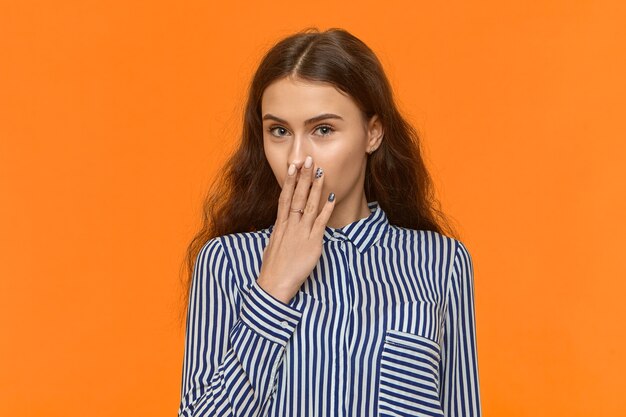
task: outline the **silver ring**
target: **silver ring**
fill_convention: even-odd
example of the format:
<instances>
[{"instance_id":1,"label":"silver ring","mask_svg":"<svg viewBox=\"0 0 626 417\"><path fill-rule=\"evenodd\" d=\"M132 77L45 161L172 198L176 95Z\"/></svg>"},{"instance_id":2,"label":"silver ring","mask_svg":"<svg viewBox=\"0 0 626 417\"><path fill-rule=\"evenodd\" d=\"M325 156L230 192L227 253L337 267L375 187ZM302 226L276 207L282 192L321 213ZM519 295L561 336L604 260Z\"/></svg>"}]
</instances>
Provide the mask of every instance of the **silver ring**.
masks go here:
<instances>
[{"instance_id":1,"label":"silver ring","mask_svg":"<svg viewBox=\"0 0 626 417\"><path fill-rule=\"evenodd\" d=\"M290 209L290 212L300 212L298 213L303 214L303 210L301 209Z\"/></svg>"}]
</instances>

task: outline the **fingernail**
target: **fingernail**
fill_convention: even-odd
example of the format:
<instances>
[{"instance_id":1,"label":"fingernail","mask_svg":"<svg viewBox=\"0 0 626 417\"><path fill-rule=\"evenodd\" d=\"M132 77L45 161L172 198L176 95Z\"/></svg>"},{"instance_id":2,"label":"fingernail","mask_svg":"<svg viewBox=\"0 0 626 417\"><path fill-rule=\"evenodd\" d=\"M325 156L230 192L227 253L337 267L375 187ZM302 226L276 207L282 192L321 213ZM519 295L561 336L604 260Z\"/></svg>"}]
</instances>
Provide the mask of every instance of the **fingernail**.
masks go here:
<instances>
[{"instance_id":1,"label":"fingernail","mask_svg":"<svg viewBox=\"0 0 626 417\"><path fill-rule=\"evenodd\" d=\"M288 175L293 175L296 171L296 169L295 164L292 163L289 167L288 171Z\"/></svg>"},{"instance_id":2,"label":"fingernail","mask_svg":"<svg viewBox=\"0 0 626 417\"><path fill-rule=\"evenodd\" d=\"M332 191L329 195L328 200L329 201L331 202L334 201L335 197L335 195Z\"/></svg>"},{"instance_id":3,"label":"fingernail","mask_svg":"<svg viewBox=\"0 0 626 417\"><path fill-rule=\"evenodd\" d=\"M321 177L323 173L323 169L320 167L318 167L315 173L315 178L317 178Z\"/></svg>"},{"instance_id":4,"label":"fingernail","mask_svg":"<svg viewBox=\"0 0 626 417\"><path fill-rule=\"evenodd\" d=\"M308 155L305 161L304 167L308 169L309 168L312 166L312 157Z\"/></svg>"}]
</instances>

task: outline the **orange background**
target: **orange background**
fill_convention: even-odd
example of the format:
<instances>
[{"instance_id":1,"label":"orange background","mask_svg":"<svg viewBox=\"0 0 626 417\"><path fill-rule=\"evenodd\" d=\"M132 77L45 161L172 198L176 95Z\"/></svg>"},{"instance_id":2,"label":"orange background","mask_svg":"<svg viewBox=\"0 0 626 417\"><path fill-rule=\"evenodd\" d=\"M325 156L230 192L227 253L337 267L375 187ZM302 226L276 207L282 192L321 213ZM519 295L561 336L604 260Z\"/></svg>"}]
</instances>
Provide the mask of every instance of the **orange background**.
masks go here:
<instances>
[{"instance_id":1,"label":"orange background","mask_svg":"<svg viewBox=\"0 0 626 417\"><path fill-rule=\"evenodd\" d=\"M191 1L13 1L0 5L0 414L7 416L174 416L178 407L184 335L176 320L180 292L179 271L186 245L199 225L202 195L236 141L247 84L260 57L276 40L306 26L343 27L358 36L378 54L392 83L400 107L421 132L427 158L445 210L453 216L474 260L479 366L483 407L485 416L618 416L626 410L624 349L625 233L626 8L623 1L455 2L290 2L254 3Z\"/></svg>"}]
</instances>

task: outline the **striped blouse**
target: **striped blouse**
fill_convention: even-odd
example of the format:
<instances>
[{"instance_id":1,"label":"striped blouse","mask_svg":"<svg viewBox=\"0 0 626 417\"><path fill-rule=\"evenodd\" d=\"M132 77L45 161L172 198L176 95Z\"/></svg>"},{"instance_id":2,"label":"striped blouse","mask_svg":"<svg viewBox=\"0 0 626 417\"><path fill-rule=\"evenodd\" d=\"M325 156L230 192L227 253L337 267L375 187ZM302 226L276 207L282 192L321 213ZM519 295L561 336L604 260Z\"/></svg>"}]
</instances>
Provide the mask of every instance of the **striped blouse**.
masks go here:
<instances>
[{"instance_id":1,"label":"striped blouse","mask_svg":"<svg viewBox=\"0 0 626 417\"><path fill-rule=\"evenodd\" d=\"M370 215L340 228L325 227L321 259L288 305L277 299L256 284L265 248L274 225L256 232L234 233L210 239L202 248L195 262L187 315L179 416L481 416L473 291L473 265L469 252L462 242L432 231L415 230L392 225L377 201L369 202Z\"/></svg>"}]
</instances>

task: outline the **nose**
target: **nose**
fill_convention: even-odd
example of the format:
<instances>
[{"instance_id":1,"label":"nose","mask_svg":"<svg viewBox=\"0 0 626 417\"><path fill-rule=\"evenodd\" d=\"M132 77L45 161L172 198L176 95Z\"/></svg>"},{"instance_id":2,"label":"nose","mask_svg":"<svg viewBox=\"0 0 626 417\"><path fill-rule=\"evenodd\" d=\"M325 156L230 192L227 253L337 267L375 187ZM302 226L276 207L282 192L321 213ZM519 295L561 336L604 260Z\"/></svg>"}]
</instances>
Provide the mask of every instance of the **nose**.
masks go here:
<instances>
[{"instance_id":1,"label":"nose","mask_svg":"<svg viewBox=\"0 0 626 417\"><path fill-rule=\"evenodd\" d=\"M299 175L300 168L303 168L306 157L309 155L313 156L303 138L296 135L291 147L289 151L287 162L287 167L293 163L296 167Z\"/></svg>"}]
</instances>

